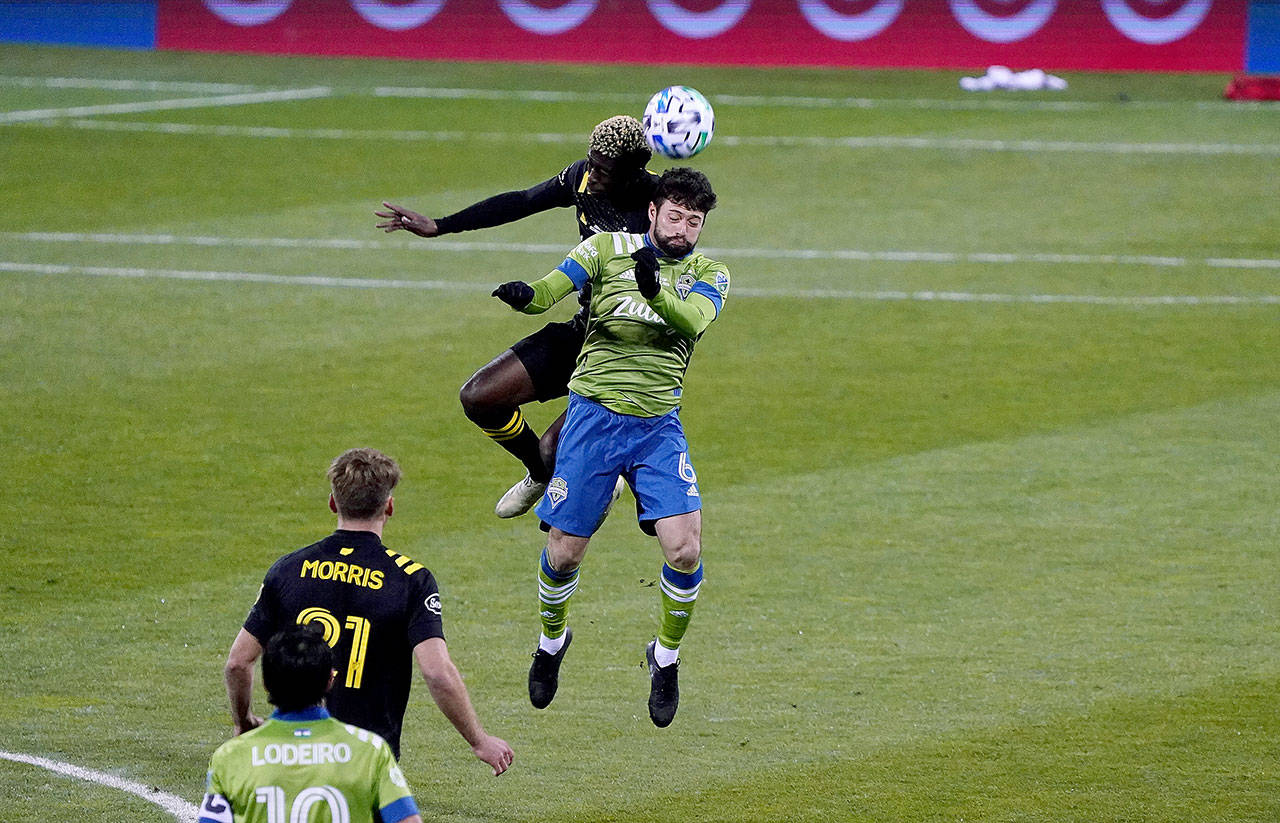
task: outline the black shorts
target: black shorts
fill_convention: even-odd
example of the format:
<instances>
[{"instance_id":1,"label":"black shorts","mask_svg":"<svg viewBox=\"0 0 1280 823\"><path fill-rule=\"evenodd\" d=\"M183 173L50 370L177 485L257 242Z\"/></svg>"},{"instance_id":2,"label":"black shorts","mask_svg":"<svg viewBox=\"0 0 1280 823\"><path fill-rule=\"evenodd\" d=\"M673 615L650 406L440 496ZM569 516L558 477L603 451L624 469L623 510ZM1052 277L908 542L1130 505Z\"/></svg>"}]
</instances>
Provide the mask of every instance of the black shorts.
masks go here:
<instances>
[{"instance_id":1,"label":"black shorts","mask_svg":"<svg viewBox=\"0 0 1280 823\"><path fill-rule=\"evenodd\" d=\"M524 365L531 378L537 400L543 402L567 396L569 380L575 368L578 355L585 340L585 324L578 322L574 321L550 323L535 333L516 342L510 348Z\"/></svg>"}]
</instances>

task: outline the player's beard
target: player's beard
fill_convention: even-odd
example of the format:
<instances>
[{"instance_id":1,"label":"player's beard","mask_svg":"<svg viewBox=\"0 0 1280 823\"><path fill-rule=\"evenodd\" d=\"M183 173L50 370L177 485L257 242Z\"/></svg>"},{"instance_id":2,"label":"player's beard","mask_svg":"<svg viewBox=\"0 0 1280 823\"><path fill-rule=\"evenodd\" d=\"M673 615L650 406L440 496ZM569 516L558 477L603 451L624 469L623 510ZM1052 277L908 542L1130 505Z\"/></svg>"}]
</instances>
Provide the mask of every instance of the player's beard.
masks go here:
<instances>
[{"instance_id":1,"label":"player's beard","mask_svg":"<svg viewBox=\"0 0 1280 823\"><path fill-rule=\"evenodd\" d=\"M653 236L655 244L664 256L671 258L680 258L690 253L694 249L694 244L690 243L684 238L675 238L661 233L660 229L654 227Z\"/></svg>"}]
</instances>

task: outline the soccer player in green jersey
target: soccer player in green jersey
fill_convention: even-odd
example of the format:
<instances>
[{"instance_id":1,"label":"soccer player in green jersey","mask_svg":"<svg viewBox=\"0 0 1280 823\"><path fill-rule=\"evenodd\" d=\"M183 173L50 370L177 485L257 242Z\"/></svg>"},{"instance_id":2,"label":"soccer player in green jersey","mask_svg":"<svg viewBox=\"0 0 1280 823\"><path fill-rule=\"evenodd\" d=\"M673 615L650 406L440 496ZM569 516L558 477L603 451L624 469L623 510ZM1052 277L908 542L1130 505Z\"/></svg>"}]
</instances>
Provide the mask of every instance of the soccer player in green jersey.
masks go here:
<instances>
[{"instance_id":1,"label":"soccer player in green jersey","mask_svg":"<svg viewBox=\"0 0 1280 823\"><path fill-rule=\"evenodd\" d=\"M588 544L607 510L617 478L623 476L636 495L641 527L657 537L665 560L661 575L661 620L657 638L645 648L651 679L649 712L658 727L670 725L678 705L677 657L702 581L700 492L679 417L684 377L696 342L720 313L730 285L728 268L694 251L707 214L717 201L706 176L690 168L673 168L662 174L649 207L650 227L646 234L606 232L586 239L551 273L533 284L513 282L500 285L493 295L520 311L537 315L588 283L592 292L586 340L569 384L570 397L553 476L536 510L550 531L540 564L539 595L542 632L529 675L530 700L537 709L550 704L557 687L560 664L573 636L567 625L567 609Z\"/></svg>"},{"instance_id":2,"label":"soccer player in green jersey","mask_svg":"<svg viewBox=\"0 0 1280 823\"><path fill-rule=\"evenodd\" d=\"M374 213L384 220L376 225L387 232L404 231L426 238L506 224L550 209L573 207L581 240L599 232L624 231L643 233L648 227L648 205L658 177L644 167L652 156L639 120L619 114L597 124L589 137L586 157L573 162L551 178L526 189L494 195L450 215L434 219L390 203L383 203L387 210ZM584 308L568 322L554 322L520 340L475 373L461 388L460 399L466 416L488 436L524 464L528 474L505 493L494 508L498 517L509 518L524 514L539 500L549 483L563 414L539 438L526 421L520 407L533 401L546 402L566 396L568 382L584 340L588 293L579 298Z\"/></svg>"},{"instance_id":3,"label":"soccer player in green jersey","mask_svg":"<svg viewBox=\"0 0 1280 823\"><path fill-rule=\"evenodd\" d=\"M350 823L423 823L412 794L387 742L372 732L334 720L322 704L336 677L333 654L323 638L309 627L295 626L271 637L262 660L263 681L276 712L263 725L225 743L213 754L198 823L271 823L320 819Z\"/></svg>"}]
</instances>

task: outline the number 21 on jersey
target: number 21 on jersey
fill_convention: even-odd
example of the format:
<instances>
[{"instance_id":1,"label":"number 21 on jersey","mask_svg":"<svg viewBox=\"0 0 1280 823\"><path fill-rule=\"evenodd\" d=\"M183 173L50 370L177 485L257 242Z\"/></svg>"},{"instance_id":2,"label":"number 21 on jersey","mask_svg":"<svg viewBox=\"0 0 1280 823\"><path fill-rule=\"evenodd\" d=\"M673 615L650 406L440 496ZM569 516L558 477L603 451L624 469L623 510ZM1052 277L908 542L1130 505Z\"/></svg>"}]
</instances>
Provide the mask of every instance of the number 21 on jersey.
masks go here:
<instances>
[{"instance_id":1,"label":"number 21 on jersey","mask_svg":"<svg viewBox=\"0 0 1280 823\"><path fill-rule=\"evenodd\" d=\"M357 616L348 616L344 622L323 607L311 607L300 611L296 622L301 625L316 624L321 626L325 642L331 647L336 647L340 639L343 627L352 631L351 649L344 681L345 688L360 689L370 631L370 620Z\"/></svg>"}]
</instances>

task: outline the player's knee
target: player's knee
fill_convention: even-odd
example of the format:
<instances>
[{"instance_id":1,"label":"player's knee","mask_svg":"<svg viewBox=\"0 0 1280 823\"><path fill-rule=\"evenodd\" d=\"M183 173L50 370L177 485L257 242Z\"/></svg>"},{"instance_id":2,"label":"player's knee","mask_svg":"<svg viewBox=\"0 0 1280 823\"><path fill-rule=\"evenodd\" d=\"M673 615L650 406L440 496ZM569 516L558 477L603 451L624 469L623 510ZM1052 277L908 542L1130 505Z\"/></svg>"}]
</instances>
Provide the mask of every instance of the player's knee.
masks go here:
<instances>
[{"instance_id":1,"label":"player's knee","mask_svg":"<svg viewBox=\"0 0 1280 823\"><path fill-rule=\"evenodd\" d=\"M699 538L694 535L690 535L667 548L664 552L667 564L677 571L686 572L691 572L697 568L700 558L701 547Z\"/></svg>"},{"instance_id":2,"label":"player's knee","mask_svg":"<svg viewBox=\"0 0 1280 823\"><path fill-rule=\"evenodd\" d=\"M571 571L580 565L585 555L589 539L567 534L558 529L553 527L549 533L546 551L548 562L555 571L562 573Z\"/></svg>"},{"instance_id":3,"label":"player's knee","mask_svg":"<svg viewBox=\"0 0 1280 823\"><path fill-rule=\"evenodd\" d=\"M474 376L461 387L459 394L459 399L466 416L474 422L484 424L495 409L495 404L483 381Z\"/></svg>"}]
</instances>

